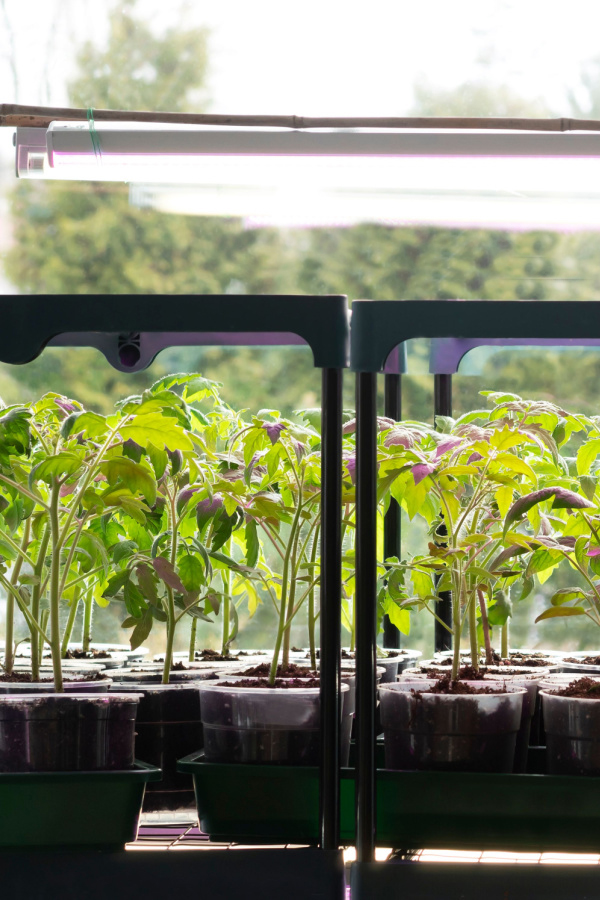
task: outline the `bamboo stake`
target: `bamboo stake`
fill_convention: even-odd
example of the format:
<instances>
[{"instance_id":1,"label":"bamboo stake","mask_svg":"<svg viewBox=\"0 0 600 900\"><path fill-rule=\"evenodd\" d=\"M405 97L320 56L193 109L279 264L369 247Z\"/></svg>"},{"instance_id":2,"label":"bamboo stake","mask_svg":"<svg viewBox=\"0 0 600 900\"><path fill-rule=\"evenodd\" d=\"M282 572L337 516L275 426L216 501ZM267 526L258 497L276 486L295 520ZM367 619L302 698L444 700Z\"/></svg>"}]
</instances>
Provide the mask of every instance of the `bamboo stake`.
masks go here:
<instances>
[{"instance_id":1,"label":"bamboo stake","mask_svg":"<svg viewBox=\"0 0 600 900\"><path fill-rule=\"evenodd\" d=\"M290 115L230 115L93 109L94 121L116 121L139 122L181 125L217 125L227 127L279 127L293 129L356 128L391 129L438 129L517 130L551 132L584 131L600 131L600 120L563 118L435 117L309 117ZM13 104L0 104L0 127L13 127L22 126L46 128L52 121L61 120L87 121L88 110L83 108L28 106Z\"/></svg>"}]
</instances>

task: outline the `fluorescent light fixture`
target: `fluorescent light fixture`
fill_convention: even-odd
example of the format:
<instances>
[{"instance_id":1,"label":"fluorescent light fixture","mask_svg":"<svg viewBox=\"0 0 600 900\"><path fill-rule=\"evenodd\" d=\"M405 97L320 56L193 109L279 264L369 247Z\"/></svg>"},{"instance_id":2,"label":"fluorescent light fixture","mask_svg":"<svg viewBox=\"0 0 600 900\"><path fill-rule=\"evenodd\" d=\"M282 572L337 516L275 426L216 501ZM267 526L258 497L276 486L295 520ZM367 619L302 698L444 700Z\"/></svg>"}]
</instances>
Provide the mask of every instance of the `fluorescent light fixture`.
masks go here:
<instances>
[{"instance_id":1,"label":"fluorescent light fixture","mask_svg":"<svg viewBox=\"0 0 600 900\"><path fill-rule=\"evenodd\" d=\"M392 225L434 224L449 227L576 229L600 230L600 134L478 131L420 131L348 129L295 131L286 129L179 126L97 122L92 131L88 123L54 122L46 129L17 129L17 171L21 177L122 181L131 183L131 203L168 212L243 217L249 225L342 225L368 221Z\"/></svg>"}]
</instances>

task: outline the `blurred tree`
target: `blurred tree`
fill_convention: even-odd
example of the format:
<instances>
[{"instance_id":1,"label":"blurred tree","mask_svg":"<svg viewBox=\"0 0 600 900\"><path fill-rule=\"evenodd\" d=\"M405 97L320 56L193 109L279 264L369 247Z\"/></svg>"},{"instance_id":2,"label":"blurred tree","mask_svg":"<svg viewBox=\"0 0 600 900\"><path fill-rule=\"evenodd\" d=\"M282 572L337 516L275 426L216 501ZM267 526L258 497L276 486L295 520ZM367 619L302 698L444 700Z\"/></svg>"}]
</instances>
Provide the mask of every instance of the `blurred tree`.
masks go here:
<instances>
[{"instance_id":1,"label":"blurred tree","mask_svg":"<svg viewBox=\"0 0 600 900\"><path fill-rule=\"evenodd\" d=\"M29 293L76 293L89 294L120 293L224 293L234 286L237 292L272 293L289 291L291 267L279 234L272 230L245 230L240 220L165 214L129 206L128 186L108 183L40 182L23 181L14 189L12 200L15 244L4 259L7 275L20 290ZM207 36L204 29L172 28L157 38L136 11L137 0L127 0L115 6L110 14L108 42L102 48L87 42L77 56L79 73L70 86L70 102L78 106L102 108L168 110L197 110L202 102L207 63ZM105 409L133 387L130 376L119 376L92 351L77 351L77 378L72 387L82 402ZM54 350L52 362L46 353L19 381L30 393L50 387L67 391L72 367L63 352ZM159 362L148 373L136 377L138 388L165 373ZM14 380L0 377L0 395L13 399Z\"/></svg>"}]
</instances>

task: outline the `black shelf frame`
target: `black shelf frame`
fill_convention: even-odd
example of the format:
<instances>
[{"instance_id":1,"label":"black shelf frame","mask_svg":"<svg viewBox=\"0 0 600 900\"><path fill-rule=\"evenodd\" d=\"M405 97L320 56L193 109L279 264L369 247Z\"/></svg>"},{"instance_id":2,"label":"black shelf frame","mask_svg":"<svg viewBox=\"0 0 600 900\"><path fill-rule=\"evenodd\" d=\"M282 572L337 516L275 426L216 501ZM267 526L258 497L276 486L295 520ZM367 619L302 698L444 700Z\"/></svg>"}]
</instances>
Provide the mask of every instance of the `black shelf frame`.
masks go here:
<instances>
[{"instance_id":1,"label":"black shelf frame","mask_svg":"<svg viewBox=\"0 0 600 900\"><path fill-rule=\"evenodd\" d=\"M351 367L356 374L357 458L357 551L356 566L357 640L357 704L356 811L357 859L355 881L357 888L368 866L377 872L380 867L374 866L376 837L375 778L375 760L373 728L376 700L374 653L376 612L376 546L374 538L377 510L376 472L377 420L376 398L377 378L393 348L403 342L416 338L532 339L581 340L600 335L600 302L492 301L372 301L360 300L353 303ZM437 385L436 402L439 412L451 406L450 384L441 380ZM368 894L363 883L362 892Z\"/></svg>"},{"instance_id":2,"label":"black shelf frame","mask_svg":"<svg viewBox=\"0 0 600 900\"><path fill-rule=\"evenodd\" d=\"M322 369L322 550L320 631L321 676L320 848L312 851L286 851L283 860L275 856L283 851L236 851L235 872L220 851L203 851L195 861L179 858L174 866L168 853L116 853L102 863L107 872L123 868L128 896L163 897L175 880L191 878L210 884L214 869L213 885L224 898L240 892L252 897L250 868L258 863L258 852L278 886L293 898L290 882L297 878L298 894L306 878L315 887L308 874L322 868L329 873L323 882L336 887L331 896L342 896L343 882L339 844L339 770L341 573L342 381L349 354L349 316L346 296L250 295L60 295L10 296L0 297L0 362L21 366L37 358L46 346L88 346L98 348L118 371L132 373L147 368L162 348L185 345L290 345L305 343L311 348L315 367ZM91 898L89 879L95 857L79 853L46 854L34 852L41 898L53 896L48 886L55 870L64 871L65 854L69 856L68 871L81 873L80 864L85 862L86 881L74 882L79 891L84 883L86 892ZM8 866L9 853L2 852L3 884L14 887L10 896L21 896L24 859L30 855L26 851L15 853L16 866ZM104 889L97 896L106 896L106 880L98 882ZM152 874L142 877L142 869Z\"/></svg>"}]
</instances>

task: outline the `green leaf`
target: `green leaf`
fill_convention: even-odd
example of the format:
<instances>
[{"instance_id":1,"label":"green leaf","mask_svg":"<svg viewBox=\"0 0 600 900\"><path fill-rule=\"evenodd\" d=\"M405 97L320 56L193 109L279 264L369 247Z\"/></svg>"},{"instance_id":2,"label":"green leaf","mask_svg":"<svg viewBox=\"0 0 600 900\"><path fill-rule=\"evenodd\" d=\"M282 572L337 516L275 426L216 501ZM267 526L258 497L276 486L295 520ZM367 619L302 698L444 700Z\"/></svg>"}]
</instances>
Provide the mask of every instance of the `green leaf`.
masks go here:
<instances>
[{"instance_id":1,"label":"green leaf","mask_svg":"<svg viewBox=\"0 0 600 900\"><path fill-rule=\"evenodd\" d=\"M112 552L113 561L118 564L136 552L138 548L137 544L131 540L124 541L120 541L113 547Z\"/></svg>"},{"instance_id":2,"label":"green leaf","mask_svg":"<svg viewBox=\"0 0 600 900\"><path fill-rule=\"evenodd\" d=\"M491 625L501 626L505 625L508 619L512 614L512 604L508 596L505 591L498 591L494 596L494 603L488 609L488 619Z\"/></svg>"},{"instance_id":3,"label":"green leaf","mask_svg":"<svg viewBox=\"0 0 600 900\"><path fill-rule=\"evenodd\" d=\"M130 573L128 570L124 570L111 577L108 582L104 590L102 595L109 598L114 597L124 586L130 577Z\"/></svg>"},{"instance_id":4,"label":"green leaf","mask_svg":"<svg viewBox=\"0 0 600 900\"><path fill-rule=\"evenodd\" d=\"M100 465L100 469L110 485L114 486L121 482L134 494L141 493L146 500L149 506L153 506L156 500L156 481L150 472L143 466L126 457L114 457Z\"/></svg>"},{"instance_id":5,"label":"green leaf","mask_svg":"<svg viewBox=\"0 0 600 900\"><path fill-rule=\"evenodd\" d=\"M144 597L138 587L129 578L124 585L123 591L124 599L127 610L131 616L138 618L142 616L147 607Z\"/></svg>"},{"instance_id":6,"label":"green leaf","mask_svg":"<svg viewBox=\"0 0 600 900\"><path fill-rule=\"evenodd\" d=\"M553 606L559 606L574 599L586 599L586 593L579 588L564 588L555 592L552 596L550 601Z\"/></svg>"},{"instance_id":7,"label":"green leaf","mask_svg":"<svg viewBox=\"0 0 600 900\"><path fill-rule=\"evenodd\" d=\"M390 621L400 632L406 635L410 634L410 611L407 609L401 609L395 602L391 601L386 604L384 610Z\"/></svg>"},{"instance_id":8,"label":"green leaf","mask_svg":"<svg viewBox=\"0 0 600 900\"><path fill-rule=\"evenodd\" d=\"M63 422L61 428L61 436L65 439L74 431L76 434L83 433L85 437L92 439L104 435L107 429L106 419L102 416L94 412L88 411L83 411L70 414Z\"/></svg>"},{"instance_id":9,"label":"green leaf","mask_svg":"<svg viewBox=\"0 0 600 900\"><path fill-rule=\"evenodd\" d=\"M547 609L543 612L535 619L535 623L545 619L560 617L567 617L585 615L586 611L581 607L575 607L559 606L557 607L552 607Z\"/></svg>"},{"instance_id":10,"label":"green leaf","mask_svg":"<svg viewBox=\"0 0 600 900\"><path fill-rule=\"evenodd\" d=\"M433 580L430 573L425 573L416 569L411 572L411 579L416 593L421 599L433 593Z\"/></svg>"},{"instance_id":11,"label":"green leaf","mask_svg":"<svg viewBox=\"0 0 600 900\"><path fill-rule=\"evenodd\" d=\"M531 576L547 569L555 565L561 558L560 552L552 552L543 547L539 547L532 555L529 561L526 572L527 576Z\"/></svg>"},{"instance_id":12,"label":"green leaf","mask_svg":"<svg viewBox=\"0 0 600 900\"><path fill-rule=\"evenodd\" d=\"M160 606L160 601L158 597L155 578L149 566L145 563L139 563L135 569L139 587L145 599L154 606Z\"/></svg>"},{"instance_id":13,"label":"green leaf","mask_svg":"<svg viewBox=\"0 0 600 900\"><path fill-rule=\"evenodd\" d=\"M592 464L600 452L600 439L591 439L582 444L577 453L577 473L580 475L585 475L589 473Z\"/></svg>"},{"instance_id":14,"label":"green leaf","mask_svg":"<svg viewBox=\"0 0 600 900\"><path fill-rule=\"evenodd\" d=\"M588 500L593 501L597 487L598 477L589 475L581 475L579 477L582 493L586 496Z\"/></svg>"},{"instance_id":15,"label":"green leaf","mask_svg":"<svg viewBox=\"0 0 600 900\"><path fill-rule=\"evenodd\" d=\"M152 442L149 442L146 447L146 452L155 472L156 478L160 479L164 473L169 460L166 450L157 448Z\"/></svg>"},{"instance_id":16,"label":"green leaf","mask_svg":"<svg viewBox=\"0 0 600 900\"><path fill-rule=\"evenodd\" d=\"M246 523L245 529L246 563L250 568L254 568L258 561L260 550L260 544L256 522L252 519L248 519Z\"/></svg>"},{"instance_id":17,"label":"green leaf","mask_svg":"<svg viewBox=\"0 0 600 900\"><path fill-rule=\"evenodd\" d=\"M129 424L120 428L121 437L125 440L130 438L147 449L150 443L159 448L163 447L171 451L179 450L184 451L190 451L194 449L192 441L183 429L177 425L174 418L156 413L150 413L136 416Z\"/></svg>"},{"instance_id":18,"label":"green leaf","mask_svg":"<svg viewBox=\"0 0 600 900\"><path fill-rule=\"evenodd\" d=\"M83 465L82 458L74 453L67 451L46 457L43 461L33 467L29 476L29 484L32 485L37 481L42 481L50 485L57 479L61 479L66 476L72 475L78 471Z\"/></svg>"},{"instance_id":19,"label":"green leaf","mask_svg":"<svg viewBox=\"0 0 600 900\"><path fill-rule=\"evenodd\" d=\"M178 563L178 570L181 581L187 591L191 592L198 591L205 582L204 575L204 568L200 560L194 554L183 554Z\"/></svg>"},{"instance_id":20,"label":"green leaf","mask_svg":"<svg viewBox=\"0 0 600 900\"><path fill-rule=\"evenodd\" d=\"M150 610L146 610L143 614L140 621L136 625L130 637L130 644L132 651L143 644L150 634L152 627L154 618Z\"/></svg>"}]
</instances>

